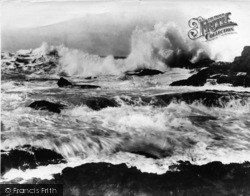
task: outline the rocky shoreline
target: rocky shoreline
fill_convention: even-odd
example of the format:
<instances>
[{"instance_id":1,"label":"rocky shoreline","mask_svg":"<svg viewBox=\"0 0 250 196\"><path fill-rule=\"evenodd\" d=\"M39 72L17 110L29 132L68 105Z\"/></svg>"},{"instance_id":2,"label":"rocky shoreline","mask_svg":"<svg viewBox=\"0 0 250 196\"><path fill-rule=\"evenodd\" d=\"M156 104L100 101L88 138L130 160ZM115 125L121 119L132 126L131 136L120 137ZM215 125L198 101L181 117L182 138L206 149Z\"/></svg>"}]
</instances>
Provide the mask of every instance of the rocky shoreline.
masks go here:
<instances>
[{"instance_id":1,"label":"rocky shoreline","mask_svg":"<svg viewBox=\"0 0 250 196\"><path fill-rule=\"evenodd\" d=\"M208 83L212 85L219 84L229 84L233 86L237 86L250 87L250 46L245 46L240 57L235 57L234 61L232 63L220 62L213 62L206 67L202 69L196 74L193 75L187 79L178 81L176 81L170 84L170 86L202 86Z\"/></svg>"},{"instance_id":2,"label":"rocky shoreline","mask_svg":"<svg viewBox=\"0 0 250 196\"><path fill-rule=\"evenodd\" d=\"M187 195L222 196L227 195L234 196L239 195L246 196L250 194L250 163L246 162L241 164L235 163L227 164L223 164L220 162L213 162L203 165L193 165L189 162L180 161L179 164L171 166L169 171L161 175L150 173L144 173L134 167L129 167L125 164L114 165L109 163L89 163L73 168L69 167L64 169L60 174L55 174L53 180L42 180L38 178L34 178L27 181L28 184L63 184L63 193L68 196L79 195L163 195L175 195L180 196ZM13 183L17 183L23 179L19 178L4 183L12 184Z\"/></svg>"}]
</instances>

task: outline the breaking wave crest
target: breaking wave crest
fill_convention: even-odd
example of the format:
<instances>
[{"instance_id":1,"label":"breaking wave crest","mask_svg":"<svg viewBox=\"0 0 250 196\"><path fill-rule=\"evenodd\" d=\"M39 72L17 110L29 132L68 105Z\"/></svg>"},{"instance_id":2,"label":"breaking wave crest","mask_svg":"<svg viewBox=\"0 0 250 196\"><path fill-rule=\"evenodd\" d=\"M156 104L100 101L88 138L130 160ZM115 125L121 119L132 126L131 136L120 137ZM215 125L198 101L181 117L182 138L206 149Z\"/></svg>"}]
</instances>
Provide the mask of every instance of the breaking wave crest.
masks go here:
<instances>
[{"instance_id":1,"label":"breaking wave crest","mask_svg":"<svg viewBox=\"0 0 250 196\"><path fill-rule=\"evenodd\" d=\"M34 68L34 64L39 62L34 60L34 58L39 59L38 56L45 58L45 62L50 61L53 55L58 55L56 74L64 74L70 76L85 76L108 75L120 75L127 71L132 71L145 68L150 69L156 69L161 71L165 71L170 67L178 63L182 67L186 63L195 62L201 59L209 57L209 49L203 44L197 41L191 41L186 38L185 33L173 23L164 24L162 23L158 23L151 29L137 27L133 32L131 36L131 47L129 55L126 58L120 59L111 55L104 57L87 53L76 49L71 49L64 46L52 46L45 43L39 48L32 50L21 50L17 52L19 60L20 62L20 55L24 55L25 59L24 62L30 63L31 68L27 68L27 65L24 66L26 71ZM33 61L27 62L30 58L25 58L30 55ZM47 66L46 69L50 69Z\"/></svg>"},{"instance_id":2,"label":"breaking wave crest","mask_svg":"<svg viewBox=\"0 0 250 196\"><path fill-rule=\"evenodd\" d=\"M146 68L153 69L157 69L162 71L166 71L168 67L176 63L180 58L185 62L195 62L202 58L208 58L208 50L205 46L198 42L190 42L189 40L185 39L180 29L172 23L167 24L159 23L154 26L153 30L145 29L137 27L132 34L131 39L131 48L130 53L126 59L114 59L112 55L102 58L96 55L92 55L78 50L63 48L59 50L61 67L63 71L70 75L82 75L86 76L90 75L111 74L117 75L129 71Z\"/></svg>"}]
</instances>

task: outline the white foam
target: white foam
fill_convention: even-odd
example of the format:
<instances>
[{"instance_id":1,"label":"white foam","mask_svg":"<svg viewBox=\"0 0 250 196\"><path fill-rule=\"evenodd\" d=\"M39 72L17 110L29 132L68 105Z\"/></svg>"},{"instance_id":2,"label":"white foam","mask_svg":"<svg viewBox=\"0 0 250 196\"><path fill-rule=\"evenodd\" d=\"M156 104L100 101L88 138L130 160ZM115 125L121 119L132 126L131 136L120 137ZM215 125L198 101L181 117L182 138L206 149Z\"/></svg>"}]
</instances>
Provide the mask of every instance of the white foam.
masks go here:
<instances>
[{"instance_id":1,"label":"white foam","mask_svg":"<svg viewBox=\"0 0 250 196\"><path fill-rule=\"evenodd\" d=\"M131 39L131 51L127 58L123 60L121 59L116 60L111 56L106 57L104 58L74 49L70 49L62 46L56 48L58 49L60 57L60 71L65 73L71 76L75 75L82 76L111 75L119 75L127 71L131 71L144 68L153 69L164 71L168 70L168 63L175 60L181 55L191 56L190 61L195 62L201 58L209 56L209 49L201 43L197 41L192 41L192 42L184 37L181 30L173 23L159 23L154 26L154 29L145 29L137 27L132 34Z\"/></svg>"}]
</instances>

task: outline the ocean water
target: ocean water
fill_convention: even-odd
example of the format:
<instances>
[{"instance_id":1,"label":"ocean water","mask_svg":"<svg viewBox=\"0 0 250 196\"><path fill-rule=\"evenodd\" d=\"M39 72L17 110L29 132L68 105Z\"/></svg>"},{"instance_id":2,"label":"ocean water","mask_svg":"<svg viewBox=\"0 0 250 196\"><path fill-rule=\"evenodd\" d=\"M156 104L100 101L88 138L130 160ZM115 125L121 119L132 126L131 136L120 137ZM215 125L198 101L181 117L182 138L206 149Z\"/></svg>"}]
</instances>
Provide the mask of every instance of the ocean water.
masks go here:
<instances>
[{"instance_id":1,"label":"ocean water","mask_svg":"<svg viewBox=\"0 0 250 196\"><path fill-rule=\"evenodd\" d=\"M129 167L134 166L143 172L162 174L169 170L169 166L176 164L180 161L189 161L193 164L201 165L214 161L220 161L224 163L241 163L245 161L250 161L250 98L243 102L239 99L233 99L221 107L207 107L200 101L195 101L189 104L177 100L165 105L155 105L155 98L159 95L209 90L244 92L250 92L250 88L234 87L227 85L206 85L202 87L176 87L168 86L171 82L187 78L196 72L193 70L164 67L164 74L140 77L136 76L125 77L123 72L143 68L159 68L163 65L151 57L149 64L142 67L135 66L127 67L127 63L131 57L125 59L116 59L112 56L104 58L61 47L61 52L59 56L47 52L59 50L45 44L36 50L26 50L20 51L15 54L2 53L2 69L1 100L1 149L7 151L18 146L29 145L53 150L63 156L67 162L53 165L41 166L23 171L19 169L12 169L1 177L1 181L7 181L20 177L26 180L36 177L43 179L52 179L52 174L59 173L66 167L73 167L87 163L98 162L105 162L115 164L124 163ZM35 110L27 106L36 100L45 100L66 105L59 115L45 110ZM116 102L118 107L107 107L97 111L85 105L83 100L95 97L103 97ZM57 87L57 81L63 74L69 81L79 84L94 84L102 87L97 89L61 88ZM28 63L18 62L17 58L26 59ZM89 76L96 76L96 78L85 79ZM114 69L121 65L122 69ZM88 67L82 66L83 61Z\"/></svg>"},{"instance_id":2,"label":"ocean water","mask_svg":"<svg viewBox=\"0 0 250 196\"><path fill-rule=\"evenodd\" d=\"M128 56L116 58L111 55L103 57L63 46L54 46L44 43L38 49L20 50L15 53L2 52L1 73L1 150L8 151L19 146L29 145L52 150L63 156L65 163L51 164L33 169L22 170L13 168L0 177L5 182L17 178L22 178L24 182L32 178L51 179L53 174L60 173L65 167L75 167L86 163L101 162L116 164L124 163L129 167L133 166L143 172L162 174L170 170L170 166L180 161L188 161L193 164L200 165L219 160L223 163L241 163L245 161L250 161L250 95L250 88L234 87L227 85L207 85L200 87L184 86L180 87L170 86L172 82L187 78L198 71L194 69L172 68L173 64L190 61L194 63L205 58L216 60L217 54L203 43L187 40L178 27L171 23L167 24L157 23L152 30L136 28L131 35L131 48ZM246 100L230 98L231 100L220 107L213 106L209 107L201 100L195 100L189 103L178 100L173 100L168 104L164 103L157 98L161 95L192 92L200 92L206 90L217 92L233 92L240 94L246 94ZM33 101L44 100L65 105L60 114L42 110L35 110L28 107ZM57 84L58 79L63 76L71 82L77 84L93 84L102 87L95 89L83 89L75 87L59 88ZM115 104L116 107L105 107L99 110L95 110L86 104L86 100L92 100L97 98L104 98ZM140 69L155 69L164 72L163 74L141 77L124 74Z\"/></svg>"}]
</instances>

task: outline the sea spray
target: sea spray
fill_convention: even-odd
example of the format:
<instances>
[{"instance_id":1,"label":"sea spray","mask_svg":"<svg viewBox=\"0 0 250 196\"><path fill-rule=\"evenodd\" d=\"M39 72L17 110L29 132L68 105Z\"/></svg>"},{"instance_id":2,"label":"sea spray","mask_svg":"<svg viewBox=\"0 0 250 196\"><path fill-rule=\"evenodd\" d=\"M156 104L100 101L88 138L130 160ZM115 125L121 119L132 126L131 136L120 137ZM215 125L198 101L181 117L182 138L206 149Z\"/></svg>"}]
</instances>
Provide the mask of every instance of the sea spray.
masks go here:
<instances>
[{"instance_id":1,"label":"sea spray","mask_svg":"<svg viewBox=\"0 0 250 196\"><path fill-rule=\"evenodd\" d=\"M163 24L165 23L157 23L153 29L141 28L137 27L133 32L131 36L131 51L127 58L123 60L121 59L116 60L111 56L103 58L96 55L92 55L81 51L62 47L59 49L61 69L69 75L89 76L90 75L118 75L127 71L131 71L144 68L165 71L180 59L184 61L179 63L194 62L204 58L208 58L209 54L209 49L197 41L191 41L184 37L181 30L173 23Z\"/></svg>"},{"instance_id":2,"label":"sea spray","mask_svg":"<svg viewBox=\"0 0 250 196\"><path fill-rule=\"evenodd\" d=\"M130 52L126 58L115 58L111 55L103 57L85 52L80 50L68 48L62 45L58 46L54 46L44 43L39 48L32 50L21 50L17 52L17 55L24 55L28 56L28 64L23 65L19 65L18 69L23 69L23 73L32 73L40 75L53 74L71 76L81 76L86 77L104 75L122 75L126 72L141 69L154 69L162 71L166 71L173 67L181 67L190 66L194 63L204 59L215 59L217 58L213 51L211 51L209 45L203 43L197 40L195 41L189 39L185 36L185 32L180 28L171 22L169 23L156 23L153 28L140 27L136 27L131 36L130 42ZM3 64L3 69L5 70L14 66ZM53 66L57 66L56 70Z\"/></svg>"}]
</instances>

